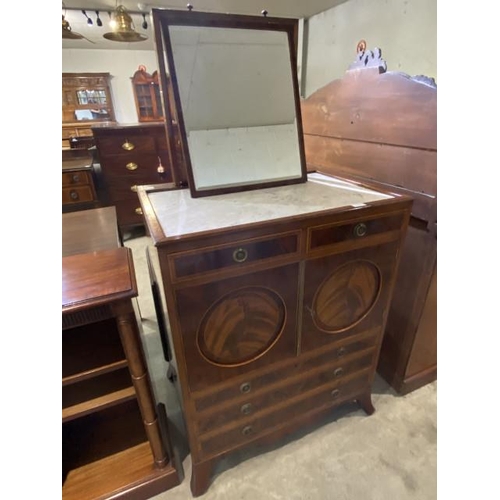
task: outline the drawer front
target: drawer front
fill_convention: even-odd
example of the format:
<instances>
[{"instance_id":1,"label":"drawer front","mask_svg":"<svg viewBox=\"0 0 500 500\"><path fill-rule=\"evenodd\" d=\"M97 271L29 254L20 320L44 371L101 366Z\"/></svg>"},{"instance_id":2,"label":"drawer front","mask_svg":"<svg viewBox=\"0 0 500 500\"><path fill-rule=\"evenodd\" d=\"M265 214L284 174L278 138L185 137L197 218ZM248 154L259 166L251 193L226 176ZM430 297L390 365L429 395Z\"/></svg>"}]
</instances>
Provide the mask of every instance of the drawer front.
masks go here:
<instances>
[{"instance_id":1,"label":"drawer front","mask_svg":"<svg viewBox=\"0 0 500 500\"><path fill-rule=\"evenodd\" d=\"M127 176L127 175L148 176L158 177L157 169L159 162L157 156L149 154L138 154L134 152L126 156L122 156L111 158L106 158L101 161L101 165L104 175L111 178Z\"/></svg>"},{"instance_id":2,"label":"drawer front","mask_svg":"<svg viewBox=\"0 0 500 500\"><path fill-rule=\"evenodd\" d=\"M246 398L219 410L208 416L200 416L198 428L200 433L207 433L231 422L235 422L253 414L257 417L259 413L298 395L313 391L323 385L338 381L340 385L344 380L349 379L372 366L376 350L373 347L370 351L360 354L349 360L330 359L330 363L323 364L316 371L308 372L300 366L296 371L294 375L286 385L259 395ZM332 358L332 352L329 357Z\"/></svg>"},{"instance_id":3,"label":"drawer front","mask_svg":"<svg viewBox=\"0 0 500 500\"><path fill-rule=\"evenodd\" d=\"M79 128L78 127L77 132L78 137L93 137L93 134L91 128Z\"/></svg>"},{"instance_id":4,"label":"drawer front","mask_svg":"<svg viewBox=\"0 0 500 500\"><path fill-rule=\"evenodd\" d=\"M69 188L62 188L62 203L65 204L77 203L93 201L94 197L93 192L90 186L77 186Z\"/></svg>"},{"instance_id":5,"label":"drawer front","mask_svg":"<svg viewBox=\"0 0 500 500\"><path fill-rule=\"evenodd\" d=\"M309 229L308 249L311 250L345 241L361 239L366 237L391 231L399 230L403 222L403 213L380 218L356 221L345 224L338 224L321 226Z\"/></svg>"},{"instance_id":6,"label":"drawer front","mask_svg":"<svg viewBox=\"0 0 500 500\"><path fill-rule=\"evenodd\" d=\"M138 200L137 190L138 186L158 183L157 176L151 176L140 174L135 175L133 174L125 174L121 177L116 177L110 178L106 177L106 183L108 195L113 202L118 201L123 201L125 200L134 201Z\"/></svg>"},{"instance_id":7,"label":"drawer front","mask_svg":"<svg viewBox=\"0 0 500 500\"><path fill-rule=\"evenodd\" d=\"M231 267L240 266L271 258L298 253L298 244L299 232L295 233L290 233L259 240L251 240L243 241L227 246L186 253L171 257L176 278L184 278L209 272Z\"/></svg>"},{"instance_id":8,"label":"drawer front","mask_svg":"<svg viewBox=\"0 0 500 500\"><path fill-rule=\"evenodd\" d=\"M309 370L323 366L344 366L342 362L350 362L354 356L358 356L363 351L373 348L377 343L379 336L379 328L351 338L348 338L338 342L326 349L317 352L313 352L301 356L300 359L259 375L237 380L234 384L205 396L195 397L195 407L198 412L206 412L232 401L243 404L247 399L255 394L260 394L271 386L277 384L288 377L292 376L298 372L306 374Z\"/></svg>"},{"instance_id":9,"label":"drawer front","mask_svg":"<svg viewBox=\"0 0 500 500\"><path fill-rule=\"evenodd\" d=\"M342 382L336 381L322 386L315 391L305 394L299 398L295 398L285 405L276 410L270 410L266 415L254 418L250 417L243 419L230 428L221 429L201 437L200 442L202 454L211 455L241 446L283 425L290 423L293 419L312 411L334 406L352 399L366 391L369 386L370 376L368 372Z\"/></svg>"},{"instance_id":10,"label":"drawer front","mask_svg":"<svg viewBox=\"0 0 500 500\"><path fill-rule=\"evenodd\" d=\"M62 186L81 186L88 185L92 183L91 174L86 171L76 171L74 172L66 172L62 173Z\"/></svg>"},{"instance_id":11,"label":"drawer front","mask_svg":"<svg viewBox=\"0 0 500 500\"><path fill-rule=\"evenodd\" d=\"M120 226L139 225L144 224L144 220L138 198L136 200L130 201L123 201L115 202L114 205L116 209L118 223Z\"/></svg>"},{"instance_id":12,"label":"drawer front","mask_svg":"<svg viewBox=\"0 0 500 500\"><path fill-rule=\"evenodd\" d=\"M97 140L97 146L101 157L112 157L118 155L127 157L141 155L148 153L155 153L156 149L155 140L153 136L131 134L127 135L123 135L112 137L102 137Z\"/></svg>"}]
</instances>

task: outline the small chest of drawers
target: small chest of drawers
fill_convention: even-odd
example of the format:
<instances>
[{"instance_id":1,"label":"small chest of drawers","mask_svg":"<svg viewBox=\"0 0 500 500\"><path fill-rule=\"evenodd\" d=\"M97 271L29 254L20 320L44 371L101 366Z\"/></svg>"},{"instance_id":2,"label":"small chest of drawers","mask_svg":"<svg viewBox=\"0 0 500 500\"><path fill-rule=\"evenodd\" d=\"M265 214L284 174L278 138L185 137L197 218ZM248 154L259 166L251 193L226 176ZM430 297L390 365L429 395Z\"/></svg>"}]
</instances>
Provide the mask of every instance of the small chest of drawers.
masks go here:
<instances>
[{"instance_id":1,"label":"small chest of drawers","mask_svg":"<svg viewBox=\"0 0 500 500\"><path fill-rule=\"evenodd\" d=\"M410 198L372 190L317 174L304 184L195 199L183 190L166 191L159 188L139 188L139 195L150 233L156 245L173 353L173 363L177 371L193 465L191 488L195 497L207 489L214 463L224 455L252 444L273 441L318 419L337 406L355 399L367 413L372 413L371 391L401 246L408 222L411 204ZM254 208L266 206L265 213Z\"/></svg>"},{"instance_id":2,"label":"small chest of drawers","mask_svg":"<svg viewBox=\"0 0 500 500\"><path fill-rule=\"evenodd\" d=\"M94 177L91 158L88 156L69 160L63 160L62 167L62 204L63 212L66 212L91 208L97 208L99 203L94 181Z\"/></svg>"},{"instance_id":3,"label":"small chest of drawers","mask_svg":"<svg viewBox=\"0 0 500 500\"><path fill-rule=\"evenodd\" d=\"M118 223L121 228L140 225L144 223L137 193L137 186L171 182L172 176L168 146L164 124L142 124L138 125L118 125L102 127L97 126L92 129L98 153L102 177L107 199L105 203L116 207Z\"/></svg>"}]
</instances>

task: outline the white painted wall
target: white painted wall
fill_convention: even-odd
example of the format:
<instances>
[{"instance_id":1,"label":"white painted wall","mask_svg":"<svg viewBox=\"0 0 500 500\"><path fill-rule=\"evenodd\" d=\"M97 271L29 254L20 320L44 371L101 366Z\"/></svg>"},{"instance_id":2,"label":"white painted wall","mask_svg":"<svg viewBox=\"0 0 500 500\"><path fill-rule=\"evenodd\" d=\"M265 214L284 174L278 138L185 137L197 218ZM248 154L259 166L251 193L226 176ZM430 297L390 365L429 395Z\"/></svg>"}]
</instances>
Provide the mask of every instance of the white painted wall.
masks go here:
<instances>
[{"instance_id":1,"label":"white painted wall","mask_svg":"<svg viewBox=\"0 0 500 500\"><path fill-rule=\"evenodd\" d=\"M357 43L362 39L366 40L368 49L381 48L382 56L387 63L388 71L400 71L412 75L425 75L437 79L437 0L348 0L347 2L314 16L309 19L305 90L305 98L332 80L343 76L349 65L355 60Z\"/></svg>"},{"instance_id":2,"label":"white painted wall","mask_svg":"<svg viewBox=\"0 0 500 500\"><path fill-rule=\"evenodd\" d=\"M140 65L144 65L149 73L153 73L158 68L156 52L141 50L110 50L62 49L62 72L108 72L111 76L111 89L116 119L120 124L137 123L138 119L132 86L131 78Z\"/></svg>"}]
</instances>

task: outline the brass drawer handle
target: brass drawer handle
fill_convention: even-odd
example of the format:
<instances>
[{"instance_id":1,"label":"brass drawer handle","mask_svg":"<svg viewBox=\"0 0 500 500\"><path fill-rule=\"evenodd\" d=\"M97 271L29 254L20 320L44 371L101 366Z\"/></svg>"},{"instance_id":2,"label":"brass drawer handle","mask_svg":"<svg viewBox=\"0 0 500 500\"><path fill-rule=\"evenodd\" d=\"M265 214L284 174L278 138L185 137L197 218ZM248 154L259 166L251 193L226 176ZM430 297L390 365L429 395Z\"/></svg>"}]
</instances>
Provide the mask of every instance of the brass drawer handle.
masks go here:
<instances>
[{"instance_id":1,"label":"brass drawer handle","mask_svg":"<svg viewBox=\"0 0 500 500\"><path fill-rule=\"evenodd\" d=\"M242 248L237 248L233 253L233 260L238 263L241 263L246 261L248 257L248 253L246 249Z\"/></svg>"},{"instance_id":2,"label":"brass drawer handle","mask_svg":"<svg viewBox=\"0 0 500 500\"><path fill-rule=\"evenodd\" d=\"M240 388L240 392L245 393L247 393L251 391L251 384L248 382L241 384Z\"/></svg>"},{"instance_id":3,"label":"brass drawer handle","mask_svg":"<svg viewBox=\"0 0 500 500\"><path fill-rule=\"evenodd\" d=\"M136 163L131 162L127 164L126 163L126 167L129 171L133 171L137 170L138 166Z\"/></svg>"},{"instance_id":4,"label":"brass drawer handle","mask_svg":"<svg viewBox=\"0 0 500 500\"><path fill-rule=\"evenodd\" d=\"M340 347L337 351L337 357L342 357L347 353L347 349L344 347Z\"/></svg>"},{"instance_id":5,"label":"brass drawer handle","mask_svg":"<svg viewBox=\"0 0 500 500\"><path fill-rule=\"evenodd\" d=\"M132 185L131 188L130 188L132 192L137 192L137 185Z\"/></svg>"},{"instance_id":6,"label":"brass drawer handle","mask_svg":"<svg viewBox=\"0 0 500 500\"><path fill-rule=\"evenodd\" d=\"M140 207L135 209L135 213L138 215L143 215L142 207L141 209Z\"/></svg>"},{"instance_id":7,"label":"brass drawer handle","mask_svg":"<svg viewBox=\"0 0 500 500\"><path fill-rule=\"evenodd\" d=\"M340 391L339 389L335 389L331 391L331 397L335 399L336 398L340 395Z\"/></svg>"},{"instance_id":8,"label":"brass drawer handle","mask_svg":"<svg viewBox=\"0 0 500 500\"><path fill-rule=\"evenodd\" d=\"M78 174L73 174L72 177L72 182L74 183L78 183L80 180L80 175Z\"/></svg>"},{"instance_id":9,"label":"brass drawer handle","mask_svg":"<svg viewBox=\"0 0 500 500\"><path fill-rule=\"evenodd\" d=\"M252 426L245 426L242 430L242 434L246 436L251 434L253 433L253 429Z\"/></svg>"},{"instance_id":10,"label":"brass drawer handle","mask_svg":"<svg viewBox=\"0 0 500 500\"><path fill-rule=\"evenodd\" d=\"M250 414L253 410L253 406L249 403L248 403L241 406L240 410L242 414L246 415Z\"/></svg>"},{"instance_id":11,"label":"brass drawer handle","mask_svg":"<svg viewBox=\"0 0 500 500\"><path fill-rule=\"evenodd\" d=\"M367 231L367 227L365 223L359 223L355 225L353 231L355 237L362 237L366 235Z\"/></svg>"},{"instance_id":12,"label":"brass drawer handle","mask_svg":"<svg viewBox=\"0 0 500 500\"><path fill-rule=\"evenodd\" d=\"M132 143L127 140L129 139L126 139L125 143L122 144L121 148L127 151L130 151L134 149L135 147L136 146Z\"/></svg>"},{"instance_id":13,"label":"brass drawer handle","mask_svg":"<svg viewBox=\"0 0 500 500\"><path fill-rule=\"evenodd\" d=\"M77 200L79 199L79 195L77 191L71 190L70 193L70 198L73 200Z\"/></svg>"},{"instance_id":14,"label":"brass drawer handle","mask_svg":"<svg viewBox=\"0 0 500 500\"><path fill-rule=\"evenodd\" d=\"M339 377L343 375L344 371L342 367L337 368L334 372L334 377Z\"/></svg>"}]
</instances>

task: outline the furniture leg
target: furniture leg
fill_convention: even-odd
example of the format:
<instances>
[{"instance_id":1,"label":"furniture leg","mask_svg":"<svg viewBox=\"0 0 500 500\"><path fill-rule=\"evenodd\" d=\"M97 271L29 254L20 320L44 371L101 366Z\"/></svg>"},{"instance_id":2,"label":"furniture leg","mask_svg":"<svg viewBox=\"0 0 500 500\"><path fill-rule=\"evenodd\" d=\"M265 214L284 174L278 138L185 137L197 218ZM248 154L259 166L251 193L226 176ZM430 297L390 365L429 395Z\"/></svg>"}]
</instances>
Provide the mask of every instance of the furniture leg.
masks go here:
<instances>
[{"instance_id":1,"label":"furniture leg","mask_svg":"<svg viewBox=\"0 0 500 500\"><path fill-rule=\"evenodd\" d=\"M371 395L368 391L368 393L365 393L357 398L357 401L360 406L365 412L368 415L372 415L375 411L375 409L372 403L371 399Z\"/></svg>"},{"instance_id":2,"label":"furniture leg","mask_svg":"<svg viewBox=\"0 0 500 500\"><path fill-rule=\"evenodd\" d=\"M207 460L192 464L192 472L190 486L192 494L195 497L199 496L205 493L208 488L210 484L211 475L213 471L214 464L214 460Z\"/></svg>"}]
</instances>

